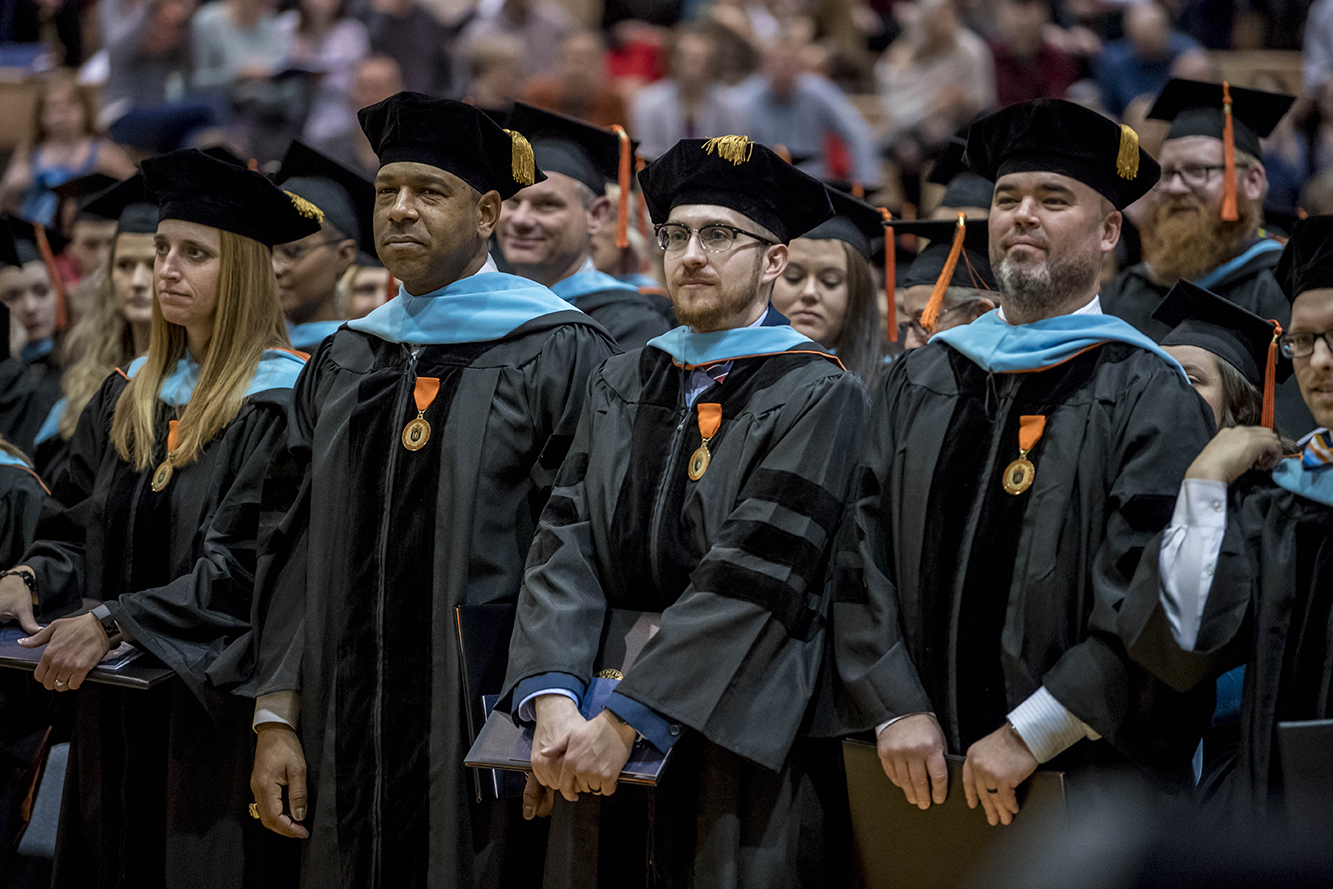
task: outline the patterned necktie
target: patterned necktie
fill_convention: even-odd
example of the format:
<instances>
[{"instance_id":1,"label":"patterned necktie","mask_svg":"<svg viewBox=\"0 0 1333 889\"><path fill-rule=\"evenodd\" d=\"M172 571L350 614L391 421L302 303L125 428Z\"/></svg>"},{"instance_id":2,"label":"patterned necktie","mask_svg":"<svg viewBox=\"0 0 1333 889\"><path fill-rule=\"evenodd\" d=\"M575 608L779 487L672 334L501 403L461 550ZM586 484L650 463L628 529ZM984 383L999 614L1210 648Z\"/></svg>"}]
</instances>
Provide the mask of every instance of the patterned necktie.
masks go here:
<instances>
[{"instance_id":1,"label":"patterned necktie","mask_svg":"<svg viewBox=\"0 0 1333 889\"><path fill-rule=\"evenodd\" d=\"M723 383L731 370L732 364L732 360L728 360L704 366L700 369L714 380L719 385Z\"/></svg>"},{"instance_id":2,"label":"patterned necktie","mask_svg":"<svg viewBox=\"0 0 1333 889\"><path fill-rule=\"evenodd\" d=\"M1322 430L1312 435L1303 452L1301 460L1303 468L1313 470L1319 470L1326 469L1333 465L1333 445L1330 445L1330 430Z\"/></svg>"}]
</instances>

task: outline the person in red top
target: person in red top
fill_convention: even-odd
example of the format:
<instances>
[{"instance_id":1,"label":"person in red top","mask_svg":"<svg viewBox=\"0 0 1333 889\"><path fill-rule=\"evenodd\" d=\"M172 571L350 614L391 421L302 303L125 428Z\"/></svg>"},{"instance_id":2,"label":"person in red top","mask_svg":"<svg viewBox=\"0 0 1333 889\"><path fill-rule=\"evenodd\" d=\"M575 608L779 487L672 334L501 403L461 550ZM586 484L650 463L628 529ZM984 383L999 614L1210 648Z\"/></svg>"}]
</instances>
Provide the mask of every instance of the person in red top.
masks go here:
<instances>
[{"instance_id":1,"label":"person in red top","mask_svg":"<svg viewBox=\"0 0 1333 889\"><path fill-rule=\"evenodd\" d=\"M1078 65L1075 59L1063 50L1046 41L1044 32L1051 19L1047 0L1000 0L997 17L998 37L990 42L995 65L995 81L998 104L1002 107L1038 98L1064 98L1066 91L1079 78Z\"/></svg>"}]
</instances>

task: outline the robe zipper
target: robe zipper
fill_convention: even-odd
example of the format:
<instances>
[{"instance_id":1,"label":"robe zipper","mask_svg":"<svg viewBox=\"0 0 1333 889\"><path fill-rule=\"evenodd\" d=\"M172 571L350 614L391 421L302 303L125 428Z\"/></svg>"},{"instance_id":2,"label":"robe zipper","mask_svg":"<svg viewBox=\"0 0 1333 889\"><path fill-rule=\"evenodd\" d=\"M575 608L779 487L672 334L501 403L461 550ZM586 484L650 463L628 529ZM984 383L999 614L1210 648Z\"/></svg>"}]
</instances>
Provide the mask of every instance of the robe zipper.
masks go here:
<instances>
[{"instance_id":1,"label":"robe zipper","mask_svg":"<svg viewBox=\"0 0 1333 889\"><path fill-rule=\"evenodd\" d=\"M681 419L674 430L669 447L669 457L657 487L650 525L650 564L653 577L659 577L659 550L658 539L663 521L665 497L670 478L675 466L675 456L678 452L685 428L694 409L687 406Z\"/></svg>"},{"instance_id":2,"label":"robe zipper","mask_svg":"<svg viewBox=\"0 0 1333 889\"><path fill-rule=\"evenodd\" d=\"M391 512L390 503L385 503L383 508L378 551L379 561L376 613L376 639L377 655L373 734L375 758L375 785L373 799L372 834L372 868L374 885L380 884L382 799L383 787L382 714L384 685L384 611L387 582L387 548L390 529ZM410 351L408 363L404 375L404 385L395 400L394 417L401 419L406 408L408 393L413 390L417 360L422 348L418 346ZM392 494L394 473L400 448L397 427L393 425L386 470L384 490L388 496Z\"/></svg>"}]
</instances>

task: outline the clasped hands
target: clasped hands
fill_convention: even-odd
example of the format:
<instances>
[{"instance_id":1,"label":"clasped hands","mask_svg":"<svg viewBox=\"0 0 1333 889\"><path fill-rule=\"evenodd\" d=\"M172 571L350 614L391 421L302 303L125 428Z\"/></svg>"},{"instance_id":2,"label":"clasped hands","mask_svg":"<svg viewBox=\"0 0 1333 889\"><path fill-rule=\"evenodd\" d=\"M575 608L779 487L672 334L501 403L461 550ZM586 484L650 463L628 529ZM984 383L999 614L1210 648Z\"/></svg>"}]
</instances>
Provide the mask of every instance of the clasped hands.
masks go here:
<instances>
[{"instance_id":1,"label":"clasped hands","mask_svg":"<svg viewBox=\"0 0 1333 889\"><path fill-rule=\"evenodd\" d=\"M589 721L583 718L573 700L562 695L544 695L534 700L536 720L531 762L533 768L524 791L523 812L525 819L549 816L557 791L569 802L575 802L581 792L609 796L614 793L618 777L632 751L636 733L632 727L622 723L605 710Z\"/></svg>"},{"instance_id":2,"label":"clasped hands","mask_svg":"<svg viewBox=\"0 0 1333 889\"><path fill-rule=\"evenodd\" d=\"M109 640L99 621L91 614L59 619L43 628L35 619L31 594L26 585L20 578L11 575L0 578L0 618L14 618L29 636L20 640L20 644L27 649L47 645L33 677L49 690L62 691L78 689L88 673L110 650Z\"/></svg>"},{"instance_id":3,"label":"clasped hands","mask_svg":"<svg viewBox=\"0 0 1333 889\"><path fill-rule=\"evenodd\" d=\"M878 736L878 753L887 777L903 791L908 802L924 810L945 801L948 789L948 772L945 760L945 740L938 722L931 713L919 713L904 717L888 725ZM969 808L982 806L991 825L1010 824L1019 810L1015 789L1036 770L1038 763L1024 741L1006 724L975 743L968 750L961 777Z\"/></svg>"}]
</instances>

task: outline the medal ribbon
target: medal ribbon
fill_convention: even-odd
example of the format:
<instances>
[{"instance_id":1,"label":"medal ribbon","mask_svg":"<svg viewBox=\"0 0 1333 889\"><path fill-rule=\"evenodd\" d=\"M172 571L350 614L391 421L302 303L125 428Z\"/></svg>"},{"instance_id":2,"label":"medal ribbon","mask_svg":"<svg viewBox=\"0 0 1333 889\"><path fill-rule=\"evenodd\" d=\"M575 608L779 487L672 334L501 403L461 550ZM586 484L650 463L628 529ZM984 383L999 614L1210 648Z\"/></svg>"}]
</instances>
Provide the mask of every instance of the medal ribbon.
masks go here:
<instances>
[{"instance_id":1,"label":"medal ribbon","mask_svg":"<svg viewBox=\"0 0 1333 889\"><path fill-rule=\"evenodd\" d=\"M168 460L178 445L178 420L173 419L169 421L169 430L167 442L167 458Z\"/></svg>"},{"instance_id":2,"label":"medal ribbon","mask_svg":"<svg viewBox=\"0 0 1333 889\"><path fill-rule=\"evenodd\" d=\"M1044 432L1046 417L1042 415L1021 415L1020 419L1019 442L1021 454L1025 457L1038 443Z\"/></svg>"},{"instance_id":3,"label":"medal ribbon","mask_svg":"<svg viewBox=\"0 0 1333 889\"><path fill-rule=\"evenodd\" d=\"M433 402L439 393L440 383L440 378L418 376L415 382L414 393L414 400L420 417Z\"/></svg>"},{"instance_id":4,"label":"medal ribbon","mask_svg":"<svg viewBox=\"0 0 1333 889\"><path fill-rule=\"evenodd\" d=\"M703 443L706 444L719 430L722 417L721 405L717 403L700 403L698 407L698 423Z\"/></svg>"}]
</instances>

